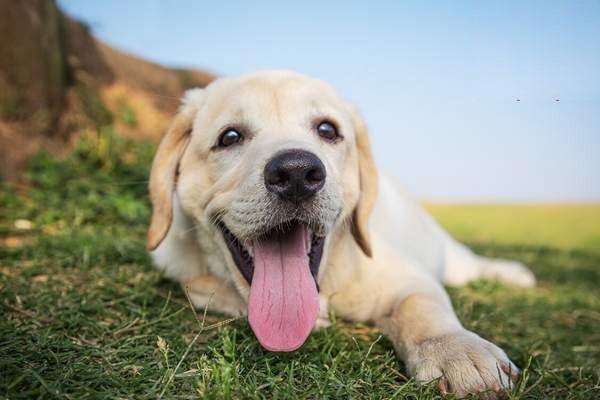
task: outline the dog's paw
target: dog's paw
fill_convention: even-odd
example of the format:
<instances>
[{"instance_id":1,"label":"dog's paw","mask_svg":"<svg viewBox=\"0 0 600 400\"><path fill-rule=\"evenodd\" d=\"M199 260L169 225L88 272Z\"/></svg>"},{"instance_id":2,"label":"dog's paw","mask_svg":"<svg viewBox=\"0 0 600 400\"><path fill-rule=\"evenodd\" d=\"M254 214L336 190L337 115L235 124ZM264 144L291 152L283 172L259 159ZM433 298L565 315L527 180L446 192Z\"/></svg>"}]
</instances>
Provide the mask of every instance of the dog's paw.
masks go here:
<instances>
[{"instance_id":1,"label":"dog's paw","mask_svg":"<svg viewBox=\"0 0 600 400\"><path fill-rule=\"evenodd\" d=\"M316 332L322 329L323 329L327 328L331 326L331 320L330 322L329 318L323 318L319 317L316 322L313 328L313 331Z\"/></svg>"},{"instance_id":2,"label":"dog's paw","mask_svg":"<svg viewBox=\"0 0 600 400\"><path fill-rule=\"evenodd\" d=\"M319 297L319 311L318 318L312 331L318 331L325 328L331 326L331 322L329 318L329 302L328 298L320 294Z\"/></svg>"},{"instance_id":3,"label":"dog's paw","mask_svg":"<svg viewBox=\"0 0 600 400\"><path fill-rule=\"evenodd\" d=\"M462 398L468 394L479 394L482 399L493 399L504 398L512 389L518 378L519 371L500 348L469 331L464 330L459 332L429 339L410 349L407 360L407 365L410 373L418 382L425 383L436 381L442 393L451 393Z\"/></svg>"}]
</instances>

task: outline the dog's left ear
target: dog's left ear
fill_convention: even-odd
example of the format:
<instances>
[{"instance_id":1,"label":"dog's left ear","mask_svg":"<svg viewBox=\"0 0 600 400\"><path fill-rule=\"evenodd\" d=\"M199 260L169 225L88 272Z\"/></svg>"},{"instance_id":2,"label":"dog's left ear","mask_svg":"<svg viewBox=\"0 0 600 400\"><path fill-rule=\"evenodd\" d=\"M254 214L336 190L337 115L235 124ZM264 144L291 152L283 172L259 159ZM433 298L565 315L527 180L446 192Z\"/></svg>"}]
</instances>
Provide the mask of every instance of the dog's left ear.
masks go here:
<instances>
[{"instance_id":1,"label":"dog's left ear","mask_svg":"<svg viewBox=\"0 0 600 400\"><path fill-rule=\"evenodd\" d=\"M378 190L378 178L376 166L372 155L371 148L368 136L368 131L362 119L357 112L353 113L356 136L356 143L359 167L360 190L360 194L358 202L353 214L351 230L355 240L367 257L372 257L372 249L368 226L368 219L376 201Z\"/></svg>"},{"instance_id":2,"label":"dog's left ear","mask_svg":"<svg viewBox=\"0 0 600 400\"><path fill-rule=\"evenodd\" d=\"M173 193L175 189L178 172L179 162L190 140L193 120L200 103L202 94L201 89L193 89L186 92L181 109L173 121L168 131L161 141L154 157L150 174L149 186L150 198L152 205L152 214L151 223L147 233L147 249L151 251L157 248L166 236L170 228L173 219L172 200Z\"/></svg>"}]
</instances>

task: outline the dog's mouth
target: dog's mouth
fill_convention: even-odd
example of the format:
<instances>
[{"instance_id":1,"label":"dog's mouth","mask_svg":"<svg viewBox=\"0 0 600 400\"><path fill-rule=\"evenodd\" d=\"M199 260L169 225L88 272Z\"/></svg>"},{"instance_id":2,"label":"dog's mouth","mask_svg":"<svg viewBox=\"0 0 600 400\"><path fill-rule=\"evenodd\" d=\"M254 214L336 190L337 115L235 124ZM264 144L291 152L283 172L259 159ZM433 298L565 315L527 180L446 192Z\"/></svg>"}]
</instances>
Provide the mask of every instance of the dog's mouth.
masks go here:
<instances>
[{"instance_id":1,"label":"dog's mouth","mask_svg":"<svg viewBox=\"0 0 600 400\"><path fill-rule=\"evenodd\" d=\"M293 220L275 227L259 237L249 241L240 241L223 223L219 225L235 264L250 286L250 292L248 300L248 319L251 327L262 346L271 351L294 351L302 345L313 328L319 313L319 300L317 279L325 238L317 235L302 221Z\"/></svg>"}]
</instances>

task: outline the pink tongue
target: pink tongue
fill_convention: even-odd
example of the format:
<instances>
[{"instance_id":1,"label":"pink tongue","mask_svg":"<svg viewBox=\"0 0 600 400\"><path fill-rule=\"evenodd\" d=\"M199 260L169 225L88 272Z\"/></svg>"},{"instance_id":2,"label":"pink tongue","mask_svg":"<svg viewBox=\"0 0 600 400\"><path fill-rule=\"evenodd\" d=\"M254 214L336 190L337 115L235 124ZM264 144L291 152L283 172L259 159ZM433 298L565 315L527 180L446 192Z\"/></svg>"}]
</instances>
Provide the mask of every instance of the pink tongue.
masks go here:
<instances>
[{"instance_id":1,"label":"pink tongue","mask_svg":"<svg viewBox=\"0 0 600 400\"><path fill-rule=\"evenodd\" d=\"M308 233L305 226L298 224L291 232L284 236L274 239L268 239L254 244L254 270L248 303L248 318L251 327L262 346L271 351L294 351L302 345L312 330L319 312L319 297L315 282L310 271L307 250Z\"/></svg>"}]
</instances>

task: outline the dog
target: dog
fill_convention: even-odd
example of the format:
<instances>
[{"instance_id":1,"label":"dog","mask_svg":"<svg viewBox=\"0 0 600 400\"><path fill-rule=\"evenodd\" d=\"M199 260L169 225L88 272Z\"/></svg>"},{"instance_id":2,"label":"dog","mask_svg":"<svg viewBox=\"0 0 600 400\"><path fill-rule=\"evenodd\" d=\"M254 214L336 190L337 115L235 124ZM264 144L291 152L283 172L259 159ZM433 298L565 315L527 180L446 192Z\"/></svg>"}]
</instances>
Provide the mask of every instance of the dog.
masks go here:
<instances>
[{"instance_id":1,"label":"dog","mask_svg":"<svg viewBox=\"0 0 600 400\"><path fill-rule=\"evenodd\" d=\"M340 98L329 84L291 71L264 71L233 78L219 78L203 89L191 89L184 94L180 109L157 150L151 168L149 188L153 210L146 243L156 267L183 286L195 307L237 316L245 314L257 339L266 350L285 352L299 348L314 329L328 325L329 310L347 320L373 323L390 339L411 376L421 383L436 382L442 392L463 396L475 392L491 399L506 393L515 383L520 371L500 348L464 328L457 318L442 284L458 286L477 279L496 279L522 287L534 286L535 276L519 262L482 258L451 238L394 180L376 169L365 124L353 106Z\"/></svg>"}]
</instances>

